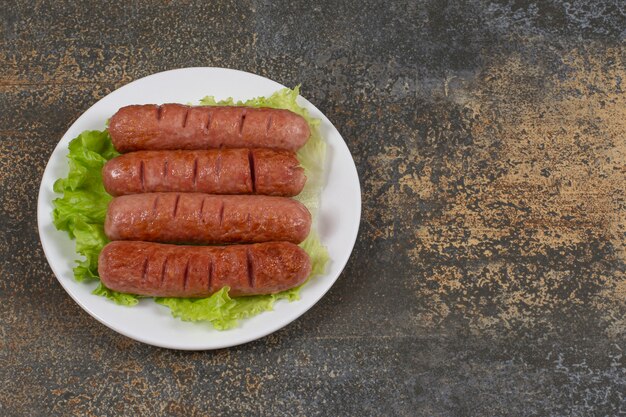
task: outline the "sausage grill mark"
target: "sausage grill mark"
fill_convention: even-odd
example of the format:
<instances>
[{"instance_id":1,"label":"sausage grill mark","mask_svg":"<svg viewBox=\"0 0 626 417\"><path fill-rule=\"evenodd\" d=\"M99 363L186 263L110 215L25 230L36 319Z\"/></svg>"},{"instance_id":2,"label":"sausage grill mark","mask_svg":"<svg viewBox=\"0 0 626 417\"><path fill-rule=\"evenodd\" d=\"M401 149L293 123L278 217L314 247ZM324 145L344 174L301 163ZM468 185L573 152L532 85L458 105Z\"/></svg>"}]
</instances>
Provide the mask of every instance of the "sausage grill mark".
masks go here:
<instances>
[{"instance_id":1,"label":"sausage grill mark","mask_svg":"<svg viewBox=\"0 0 626 417\"><path fill-rule=\"evenodd\" d=\"M246 115L246 111L245 107L242 111L240 116L239 127L238 133L241 138L242 135L244 126Z\"/></svg>"},{"instance_id":2,"label":"sausage grill mark","mask_svg":"<svg viewBox=\"0 0 626 417\"><path fill-rule=\"evenodd\" d=\"M157 107L157 121L160 122L162 117L162 106L160 105L158 106Z\"/></svg>"},{"instance_id":3,"label":"sausage grill mark","mask_svg":"<svg viewBox=\"0 0 626 417\"><path fill-rule=\"evenodd\" d=\"M207 198L203 198L201 204L199 212L199 219L202 220L203 223L205 223L204 212L204 207L206 199Z\"/></svg>"},{"instance_id":4,"label":"sausage grill mark","mask_svg":"<svg viewBox=\"0 0 626 417\"><path fill-rule=\"evenodd\" d=\"M182 126L183 130L186 126L187 124L187 121L189 113L189 108L187 108L187 109L184 116Z\"/></svg>"},{"instance_id":5,"label":"sausage grill mark","mask_svg":"<svg viewBox=\"0 0 626 417\"><path fill-rule=\"evenodd\" d=\"M173 216L171 217L175 218L178 210L179 202L180 198L180 194L177 194L175 199L173 211Z\"/></svg>"},{"instance_id":6,"label":"sausage grill mark","mask_svg":"<svg viewBox=\"0 0 626 417\"><path fill-rule=\"evenodd\" d=\"M152 209L153 213L153 216L156 216L157 212L157 208L160 196L157 194L154 200Z\"/></svg>"},{"instance_id":7,"label":"sausage grill mark","mask_svg":"<svg viewBox=\"0 0 626 417\"><path fill-rule=\"evenodd\" d=\"M256 195L256 187L255 170L254 155L251 149L248 152L248 158L250 174L251 181L252 187L252 193Z\"/></svg>"},{"instance_id":8,"label":"sausage grill mark","mask_svg":"<svg viewBox=\"0 0 626 417\"><path fill-rule=\"evenodd\" d=\"M169 160L165 159L163 164L162 175L163 180L165 181L167 177L168 173L168 161Z\"/></svg>"},{"instance_id":9,"label":"sausage grill mark","mask_svg":"<svg viewBox=\"0 0 626 417\"><path fill-rule=\"evenodd\" d=\"M142 285L145 284L148 266L149 258L149 256L146 256L144 261L143 264L141 280Z\"/></svg>"},{"instance_id":10,"label":"sausage grill mark","mask_svg":"<svg viewBox=\"0 0 626 417\"><path fill-rule=\"evenodd\" d=\"M166 270L169 258L169 254L168 256L166 256L164 261L162 265L160 278L159 287L160 288L164 287L163 286L164 280L165 280Z\"/></svg>"}]
</instances>

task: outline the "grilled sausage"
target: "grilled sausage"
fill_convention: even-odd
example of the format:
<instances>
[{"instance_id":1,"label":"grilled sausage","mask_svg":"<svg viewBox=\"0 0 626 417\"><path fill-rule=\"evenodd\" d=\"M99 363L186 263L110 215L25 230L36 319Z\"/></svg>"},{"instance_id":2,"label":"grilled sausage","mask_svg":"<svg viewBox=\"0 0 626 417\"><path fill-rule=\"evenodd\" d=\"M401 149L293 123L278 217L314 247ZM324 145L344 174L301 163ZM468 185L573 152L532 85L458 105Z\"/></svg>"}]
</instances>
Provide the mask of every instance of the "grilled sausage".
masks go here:
<instances>
[{"instance_id":1,"label":"grilled sausage","mask_svg":"<svg viewBox=\"0 0 626 417\"><path fill-rule=\"evenodd\" d=\"M172 150L176 149L195 150L225 147L230 148L260 147L295 151L304 145L310 134L310 128L304 118L288 110L226 106L221 107L211 106L187 106L179 104L164 104L160 106L159 105L132 105L121 108L110 118L109 131L114 147L121 153L142 150Z\"/></svg>"},{"instance_id":2,"label":"grilled sausage","mask_svg":"<svg viewBox=\"0 0 626 417\"><path fill-rule=\"evenodd\" d=\"M106 191L113 196L149 192L199 192L213 194L254 194L284 196L295 196L301 191L306 181L306 177L295 154L290 151L262 149L221 149L200 151L141 151L128 153L112 159L104 165L102 178Z\"/></svg>"},{"instance_id":3,"label":"grilled sausage","mask_svg":"<svg viewBox=\"0 0 626 417\"><path fill-rule=\"evenodd\" d=\"M118 241L109 243L100 253L98 270L101 279L105 286L116 291L148 296L175 297L206 297L226 286L230 287L229 295L233 296L267 294L283 291L303 283L311 272L311 262L306 252L296 245L286 242L272 242L248 245L214 246L185 246L133 241L129 242Z\"/></svg>"},{"instance_id":4,"label":"grilled sausage","mask_svg":"<svg viewBox=\"0 0 626 417\"><path fill-rule=\"evenodd\" d=\"M283 197L255 196L228 196L193 193L147 193L116 197L109 204L105 221L105 234L111 240L135 240L171 243L189 243L204 244L227 243L250 243L276 241L302 242L310 232L311 216L307 208L297 201Z\"/></svg>"}]
</instances>

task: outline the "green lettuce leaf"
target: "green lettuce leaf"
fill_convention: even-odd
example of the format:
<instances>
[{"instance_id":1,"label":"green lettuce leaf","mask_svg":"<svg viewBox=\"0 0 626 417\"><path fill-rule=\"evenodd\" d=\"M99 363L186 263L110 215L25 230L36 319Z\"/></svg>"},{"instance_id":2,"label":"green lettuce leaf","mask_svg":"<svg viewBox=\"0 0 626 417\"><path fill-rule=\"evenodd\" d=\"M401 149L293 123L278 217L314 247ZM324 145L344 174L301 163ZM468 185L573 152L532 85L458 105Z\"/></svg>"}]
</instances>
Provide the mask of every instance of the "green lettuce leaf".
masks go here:
<instances>
[{"instance_id":1,"label":"green lettuce leaf","mask_svg":"<svg viewBox=\"0 0 626 417\"><path fill-rule=\"evenodd\" d=\"M106 161L119 154L114 149L107 131L85 131L70 142L68 155L69 169L68 177L57 180L52 188L58 193L63 193L63 197L54 200L53 220L57 229L67 231L71 238L75 238L74 229L82 222L89 224L103 224L106 213L107 205L111 198L104 189L102 181L101 170Z\"/></svg>"},{"instance_id":2,"label":"green lettuce leaf","mask_svg":"<svg viewBox=\"0 0 626 417\"><path fill-rule=\"evenodd\" d=\"M234 327L238 324L238 320L258 314L271 309L276 296L271 295L231 298L228 294L229 287L225 287L210 297L200 299L180 298L157 298L155 301L170 308L173 316L185 321L203 321L211 323L213 327L219 330L224 330Z\"/></svg>"},{"instance_id":3,"label":"green lettuce leaf","mask_svg":"<svg viewBox=\"0 0 626 417\"><path fill-rule=\"evenodd\" d=\"M118 155L113 146L107 131L85 131L70 142L68 155L69 171L68 176L57 180L52 188L58 193L63 193L62 197L54 200L53 221L56 228L67 232L71 238L76 239L76 251L86 259L77 260L73 270L76 281L99 280L98 271L98 256L103 247L108 243L103 227L107 206L112 197L104 189L101 173L103 165L110 159ZM93 294L103 295L119 304L132 305L137 303L137 297L132 295L120 293L107 289L100 283Z\"/></svg>"},{"instance_id":4,"label":"green lettuce leaf","mask_svg":"<svg viewBox=\"0 0 626 417\"><path fill-rule=\"evenodd\" d=\"M104 228L102 223L91 224L81 221L76 223L74 228L72 229L76 239L76 251L80 254L84 255L86 259L81 261L77 261L77 266L73 269L76 281L81 281L93 279L99 279L97 267L99 254L102 248L109 242L104 233Z\"/></svg>"},{"instance_id":5,"label":"green lettuce leaf","mask_svg":"<svg viewBox=\"0 0 626 417\"><path fill-rule=\"evenodd\" d=\"M68 158L70 170L67 177L56 180L53 191L64 195L54 201L53 219L56 228L67 232L71 238L76 239L76 251L85 258L78 261L73 273L78 281L99 280L97 266L99 253L108 242L103 229L107 206L112 197L104 189L101 174L103 165L118 154L113 147L108 131L86 131L70 142ZM185 298L155 298L156 302L170 308L173 316L185 321L200 321L209 323L219 330L235 327L240 320L272 309L276 300L284 299L291 301L298 300L301 286L277 294L230 298L227 286L209 297L199 299ZM311 127L311 137L307 143L298 153L298 158L307 176L307 183L303 191L296 198L306 205L314 216L318 209L325 160L326 146L319 131L319 120L310 116L307 110L297 104L299 88L283 89L268 97L260 97L243 102L230 99L219 101L207 96L201 100L201 105L244 105L252 107L267 107L287 109L303 116ZM329 257L326 249L321 243L314 231L300 246L311 256L312 272L308 279L324 272ZM100 282L93 294L103 296L119 305L132 306L138 303L139 296L117 292L109 289Z\"/></svg>"},{"instance_id":6,"label":"green lettuce leaf","mask_svg":"<svg viewBox=\"0 0 626 417\"><path fill-rule=\"evenodd\" d=\"M117 292L105 287L103 283L99 281L98 287L92 291L92 294L102 296L120 305L129 306L133 306L137 304L140 297L135 295Z\"/></svg>"}]
</instances>

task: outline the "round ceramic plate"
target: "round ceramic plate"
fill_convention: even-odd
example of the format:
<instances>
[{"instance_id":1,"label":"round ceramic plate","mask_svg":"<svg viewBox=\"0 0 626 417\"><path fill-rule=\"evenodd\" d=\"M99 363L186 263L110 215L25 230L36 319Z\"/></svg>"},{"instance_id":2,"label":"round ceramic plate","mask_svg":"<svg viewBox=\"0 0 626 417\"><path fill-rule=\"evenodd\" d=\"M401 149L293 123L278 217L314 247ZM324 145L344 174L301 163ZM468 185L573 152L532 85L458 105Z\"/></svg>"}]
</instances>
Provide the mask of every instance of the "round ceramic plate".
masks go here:
<instances>
[{"instance_id":1,"label":"round ceramic plate","mask_svg":"<svg viewBox=\"0 0 626 417\"><path fill-rule=\"evenodd\" d=\"M317 219L317 228L322 242L328 249L331 260L324 275L315 277L302 288L300 300L293 302L282 300L276 302L274 310L241 321L238 327L224 331L217 331L207 324L184 322L172 317L169 309L148 299L141 300L137 306L131 308L117 305L102 297L91 294L97 283L79 283L74 280L72 269L78 256L73 242L66 233L56 230L52 222L53 199L60 196L52 191L55 180L67 175L68 167L66 158L69 142L85 130L102 130L107 119L123 106L133 104L178 102L183 103L195 103L207 94L220 99L231 97L243 100L260 96L268 96L285 86L260 76L231 69L213 68L186 68L158 73L135 81L118 89L99 101L78 118L62 138L50 158L44 173L38 197L38 224L40 237L46 257L57 279L73 299L87 312L102 323L121 334L142 342L166 348L189 350L201 350L223 348L242 344L265 336L289 324L308 310L329 290L347 263L357 236L361 211L361 197L358 175L350 152L338 131L318 109L302 97L298 98L299 104L308 109L312 116L321 119L321 132L328 145L325 182Z\"/></svg>"}]
</instances>

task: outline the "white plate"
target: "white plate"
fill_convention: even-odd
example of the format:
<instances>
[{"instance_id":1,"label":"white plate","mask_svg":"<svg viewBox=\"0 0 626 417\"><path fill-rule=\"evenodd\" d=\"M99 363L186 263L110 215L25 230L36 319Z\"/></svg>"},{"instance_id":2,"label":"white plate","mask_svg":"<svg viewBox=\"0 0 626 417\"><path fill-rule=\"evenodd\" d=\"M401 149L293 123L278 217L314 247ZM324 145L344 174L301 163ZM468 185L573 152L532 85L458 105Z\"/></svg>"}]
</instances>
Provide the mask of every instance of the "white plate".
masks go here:
<instances>
[{"instance_id":1,"label":"white plate","mask_svg":"<svg viewBox=\"0 0 626 417\"><path fill-rule=\"evenodd\" d=\"M87 312L102 323L121 334L148 344L172 349L199 350L223 348L242 344L265 336L289 324L308 310L329 290L347 263L357 237L361 211L361 196L358 176L354 162L344 140L332 124L316 107L300 96L297 101L315 117L321 119L321 132L328 144L326 183L322 192L317 228L322 242L328 249L331 259L325 275L316 277L303 287L300 300L290 303L284 300L276 302L274 310L242 321L238 327L225 331L216 331L208 324L184 322L172 317L169 309L150 300L141 300L137 306L129 308L117 305L102 297L90 294L97 284L75 282L72 269L78 256L75 251L75 243L63 232L56 230L52 222L53 199L59 197L52 189L55 180L68 174L67 156L69 142L85 130L102 130L106 120L122 106L133 104L178 102L183 103L196 102L206 95L215 95L218 99L230 97L241 100L261 96L268 96L285 86L260 76L231 69L215 68L185 68L158 73L135 81L118 89L99 101L78 118L65 134L51 155L43 176L38 199L38 224L40 237L45 254L57 279L73 299Z\"/></svg>"}]
</instances>

